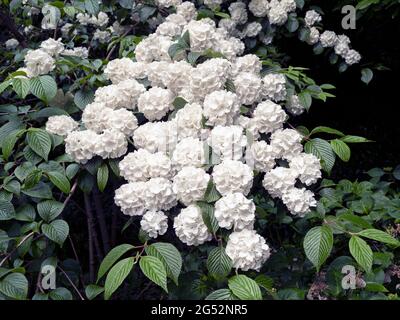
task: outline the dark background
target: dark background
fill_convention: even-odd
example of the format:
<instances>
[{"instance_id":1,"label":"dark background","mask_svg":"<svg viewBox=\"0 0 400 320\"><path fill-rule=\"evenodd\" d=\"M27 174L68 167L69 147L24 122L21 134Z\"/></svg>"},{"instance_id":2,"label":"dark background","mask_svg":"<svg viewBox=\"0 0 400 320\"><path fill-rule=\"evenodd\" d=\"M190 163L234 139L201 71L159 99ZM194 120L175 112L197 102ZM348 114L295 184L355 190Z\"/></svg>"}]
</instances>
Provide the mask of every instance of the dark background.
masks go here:
<instances>
[{"instance_id":1,"label":"dark background","mask_svg":"<svg viewBox=\"0 0 400 320\"><path fill-rule=\"evenodd\" d=\"M310 112L299 117L296 122L311 129L319 125L329 126L342 131L346 134L358 135L363 136L376 142L351 145L352 156L348 163L337 161L331 177L336 180L345 177L349 179L362 178L364 172L374 167L392 167L400 164L400 128L399 103L400 83L399 79L400 63L400 17L392 18L392 10L380 10L376 12L370 12L357 20L356 30L342 30L341 25L342 15L339 10L334 10L337 5L337 1L324 1L319 4L325 13L322 23L338 34L344 33L351 38L353 48L359 51L363 57L359 65L354 65L343 73L339 73L336 65L331 65L327 56L313 54L311 46L296 40L288 41L283 45L292 58L290 62L291 66L299 66L311 68L308 73L318 84L330 83L336 86L336 90L331 90L336 96L325 103L314 100ZM364 66L374 70L374 76L371 82L367 85L361 81L361 70ZM374 69L377 65L382 65L390 70L379 71Z\"/></svg>"}]
</instances>

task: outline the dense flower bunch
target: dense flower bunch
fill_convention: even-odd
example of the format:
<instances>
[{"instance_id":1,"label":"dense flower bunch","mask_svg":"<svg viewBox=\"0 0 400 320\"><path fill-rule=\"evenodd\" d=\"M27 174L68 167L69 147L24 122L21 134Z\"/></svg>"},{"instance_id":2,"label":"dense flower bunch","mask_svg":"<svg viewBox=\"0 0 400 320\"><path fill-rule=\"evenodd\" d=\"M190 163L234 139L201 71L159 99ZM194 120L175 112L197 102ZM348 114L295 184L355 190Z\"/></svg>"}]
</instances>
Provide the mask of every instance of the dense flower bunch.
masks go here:
<instances>
[{"instance_id":1,"label":"dense flower bunch","mask_svg":"<svg viewBox=\"0 0 400 320\"><path fill-rule=\"evenodd\" d=\"M115 202L127 216L142 216L141 225L143 231L154 238L165 233L168 227L168 211L176 206L183 207L173 221L175 232L179 239L188 245L200 245L211 239L212 235L204 222L198 201L203 200L208 187L214 185L221 197L215 204L215 218L221 228L232 230L227 243L226 252L237 269L257 271L271 254L265 239L254 231L255 204L249 196L255 172L264 175L263 186L271 197L280 199L293 215L304 216L316 203L313 193L306 189L321 177L319 160L314 156L303 152L302 137L295 129L284 128L288 116L282 105L286 106L288 112L298 114L303 111L296 95L290 94L286 87L286 77L280 73L262 73L262 63L255 54L243 54L245 46L240 35L232 32L232 25L224 18L217 24L209 18L195 20L196 10L192 2L158 1L160 7L176 6L176 13L170 14L156 31L138 44L135 51L136 61L126 58L112 60L103 72L112 83L96 90L94 102L86 106L82 116L82 126L66 116L50 117L46 127L49 132L65 137L66 151L76 162L85 163L97 155L104 159L125 156L119 164L121 174L128 182L115 191ZM252 1L248 7L252 13L278 20L295 8L294 1ZM188 63L186 51L171 58L171 48L184 38L188 40L188 51L195 52L213 51L222 57L199 59L198 63ZM234 24L244 22L248 10L241 1L229 5ZM63 53L61 46L39 48L49 56ZM129 140L136 149L127 154ZM146 120L138 120L134 113L141 113ZM252 34L258 28L254 26L246 32ZM177 100L184 101L184 106L178 107Z\"/></svg>"}]
</instances>

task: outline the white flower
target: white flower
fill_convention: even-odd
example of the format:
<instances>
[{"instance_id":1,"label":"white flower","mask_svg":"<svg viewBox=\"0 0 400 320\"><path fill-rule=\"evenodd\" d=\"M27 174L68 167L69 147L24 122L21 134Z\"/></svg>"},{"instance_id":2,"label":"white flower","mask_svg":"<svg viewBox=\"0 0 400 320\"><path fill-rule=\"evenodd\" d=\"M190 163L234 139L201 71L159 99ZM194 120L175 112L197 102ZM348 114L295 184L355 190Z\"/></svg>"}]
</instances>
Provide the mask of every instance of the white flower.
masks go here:
<instances>
[{"instance_id":1,"label":"white flower","mask_svg":"<svg viewBox=\"0 0 400 320\"><path fill-rule=\"evenodd\" d=\"M156 34L164 36L168 36L172 37L180 35L182 31L182 26L175 23L169 21L165 21L158 26L156 30Z\"/></svg>"},{"instance_id":2,"label":"white flower","mask_svg":"<svg viewBox=\"0 0 400 320\"><path fill-rule=\"evenodd\" d=\"M299 154L303 151L303 147L301 143L302 135L297 131L293 129L284 129L282 130L278 130L274 132L271 136L271 145L276 153L278 158L289 159Z\"/></svg>"},{"instance_id":3,"label":"white flower","mask_svg":"<svg viewBox=\"0 0 400 320\"><path fill-rule=\"evenodd\" d=\"M95 149L98 139L99 141L99 137L94 131L88 130L82 131L71 131L65 139L65 152L75 161L81 163L85 163L92 158L95 154Z\"/></svg>"},{"instance_id":4,"label":"white flower","mask_svg":"<svg viewBox=\"0 0 400 320\"><path fill-rule=\"evenodd\" d=\"M177 6L176 8L177 14L178 14L184 17L186 21L189 21L195 18L197 13L195 6L192 2L188 1L185 1Z\"/></svg>"},{"instance_id":5,"label":"white flower","mask_svg":"<svg viewBox=\"0 0 400 320\"><path fill-rule=\"evenodd\" d=\"M271 24L275 24L279 26L283 25L287 21L288 17L288 15L285 7L281 4L279 0L271 0L269 7L268 13L267 13L269 21Z\"/></svg>"},{"instance_id":6,"label":"white flower","mask_svg":"<svg viewBox=\"0 0 400 320\"><path fill-rule=\"evenodd\" d=\"M143 40L136 46L135 51L135 57L138 62L144 62L149 63L153 61L171 61L170 55L169 55L168 51L170 47L173 43L171 37L154 34L152 34Z\"/></svg>"},{"instance_id":7,"label":"white flower","mask_svg":"<svg viewBox=\"0 0 400 320\"><path fill-rule=\"evenodd\" d=\"M166 61L154 61L146 65L146 72L147 78L150 82L152 87L156 87L165 88L166 86L165 82L167 78L168 74L168 71L170 67L170 63Z\"/></svg>"},{"instance_id":8,"label":"white flower","mask_svg":"<svg viewBox=\"0 0 400 320\"><path fill-rule=\"evenodd\" d=\"M292 214L302 217L309 212L311 207L314 207L318 204L314 198L314 194L310 191L303 188L302 189L296 188L291 188L282 196L282 200Z\"/></svg>"},{"instance_id":9,"label":"white flower","mask_svg":"<svg viewBox=\"0 0 400 320\"><path fill-rule=\"evenodd\" d=\"M116 205L120 207L122 212L127 215L132 216L142 215L146 211L144 199L144 195L146 191L146 186L145 182L133 182L135 183L130 183L122 185L119 189L115 190L115 195L114 200Z\"/></svg>"},{"instance_id":10,"label":"white flower","mask_svg":"<svg viewBox=\"0 0 400 320\"><path fill-rule=\"evenodd\" d=\"M302 153L296 156L295 156L289 160L289 164L290 168L294 170L297 174L299 176L299 180L308 186L317 182L318 179L321 178L321 169L320 160L312 154Z\"/></svg>"},{"instance_id":11,"label":"white flower","mask_svg":"<svg viewBox=\"0 0 400 320\"><path fill-rule=\"evenodd\" d=\"M62 39L55 40L51 38L48 39L44 41L40 44L40 48L51 56L53 57L57 57L58 55L64 51L64 45L61 40Z\"/></svg>"},{"instance_id":12,"label":"white flower","mask_svg":"<svg viewBox=\"0 0 400 320\"><path fill-rule=\"evenodd\" d=\"M228 125L233 124L234 120L239 114L240 110L240 106L236 94L225 90L219 90L211 93L205 97L204 104L204 116L208 119L207 124L210 125Z\"/></svg>"},{"instance_id":13,"label":"white flower","mask_svg":"<svg viewBox=\"0 0 400 320\"><path fill-rule=\"evenodd\" d=\"M138 110L143 113L146 118L151 121L159 120L165 116L168 112L174 108L173 105L174 95L170 90L157 87L152 87L141 95L138 100Z\"/></svg>"},{"instance_id":14,"label":"white flower","mask_svg":"<svg viewBox=\"0 0 400 320\"><path fill-rule=\"evenodd\" d=\"M242 37L255 37L260 33L262 29L262 25L260 23L256 22L251 22L246 25L242 32Z\"/></svg>"},{"instance_id":15,"label":"white flower","mask_svg":"<svg viewBox=\"0 0 400 320\"><path fill-rule=\"evenodd\" d=\"M161 235L165 234L168 228L168 217L161 211L147 211L143 216L140 222L141 228L144 232L146 232L148 236L152 238L156 238L160 235Z\"/></svg>"},{"instance_id":16,"label":"white flower","mask_svg":"<svg viewBox=\"0 0 400 320\"><path fill-rule=\"evenodd\" d=\"M144 194L144 198L146 209L151 210L159 211L160 210L168 210L177 205L176 195L172 188L172 184L169 180L159 177L161 178L153 178L146 182L146 186Z\"/></svg>"},{"instance_id":17,"label":"white flower","mask_svg":"<svg viewBox=\"0 0 400 320\"><path fill-rule=\"evenodd\" d=\"M201 211L199 207L195 205L191 205L186 208L182 209L180 213L174 220L174 226L175 232L178 238L184 243L188 245L192 245L197 246L211 240L212 236L208 229L203 220Z\"/></svg>"},{"instance_id":18,"label":"white flower","mask_svg":"<svg viewBox=\"0 0 400 320\"><path fill-rule=\"evenodd\" d=\"M89 14L85 13L79 13L76 15L77 21L78 19L79 24L84 25L88 25L91 20L91 18Z\"/></svg>"},{"instance_id":19,"label":"white flower","mask_svg":"<svg viewBox=\"0 0 400 320\"><path fill-rule=\"evenodd\" d=\"M107 129L98 137L95 148L95 153L104 159L111 158L117 158L125 154L127 150L127 141L124 134L117 130L111 129Z\"/></svg>"},{"instance_id":20,"label":"white flower","mask_svg":"<svg viewBox=\"0 0 400 320\"><path fill-rule=\"evenodd\" d=\"M99 15L98 13L96 24L101 27L103 27L107 25L109 20L108 15L104 12L99 12Z\"/></svg>"},{"instance_id":21,"label":"white flower","mask_svg":"<svg viewBox=\"0 0 400 320\"><path fill-rule=\"evenodd\" d=\"M181 4L182 2L182 0L156 0L155 2L158 7L163 8L167 8L173 6L175 7Z\"/></svg>"},{"instance_id":22,"label":"white flower","mask_svg":"<svg viewBox=\"0 0 400 320\"><path fill-rule=\"evenodd\" d=\"M202 123L203 109L199 104L193 103L191 104L186 104L182 109L178 110L175 116L172 121L176 124L176 132L179 140L187 137L191 137L195 138L199 137L202 129Z\"/></svg>"},{"instance_id":23,"label":"white flower","mask_svg":"<svg viewBox=\"0 0 400 320\"><path fill-rule=\"evenodd\" d=\"M260 100L262 84L261 78L257 75L251 72L240 72L234 79L235 92L238 97L240 102L246 105L250 105Z\"/></svg>"},{"instance_id":24,"label":"white flower","mask_svg":"<svg viewBox=\"0 0 400 320\"><path fill-rule=\"evenodd\" d=\"M112 110L108 115L106 122L107 127L122 132L126 136L132 136L134 132L138 126L137 118L135 116L132 112L122 108L123 109Z\"/></svg>"},{"instance_id":25,"label":"white flower","mask_svg":"<svg viewBox=\"0 0 400 320\"><path fill-rule=\"evenodd\" d=\"M72 56L79 57L83 59L89 58L88 57L89 53L87 48L83 47L76 47L72 49L66 49L60 53L62 54L60 55L67 56Z\"/></svg>"},{"instance_id":26,"label":"white flower","mask_svg":"<svg viewBox=\"0 0 400 320\"><path fill-rule=\"evenodd\" d=\"M242 193L229 193L223 197L218 200L215 204L215 210L214 214L219 226L222 228L230 229L233 227L234 231L239 231L243 229L252 229L254 224L255 216L255 205L252 200L247 199Z\"/></svg>"},{"instance_id":27,"label":"white flower","mask_svg":"<svg viewBox=\"0 0 400 320\"><path fill-rule=\"evenodd\" d=\"M352 50L352 49L348 51L345 56L345 60L346 64L351 65L359 63L360 59L361 61L361 56L356 50Z\"/></svg>"},{"instance_id":28,"label":"white flower","mask_svg":"<svg viewBox=\"0 0 400 320\"><path fill-rule=\"evenodd\" d=\"M101 43L106 43L110 40L111 36L110 32L107 30L102 30L98 29L94 32L92 40L97 40Z\"/></svg>"},{"instance_id":29,"label":"white flower","mask_svg":"<svg viewBox=\"0 0 400 320\"><path fill-rule=\"evenodd\" d=\"M242 72L248 72L256 74L256 75L259 74L262 68L262 64L260 58L253 54L248 54L241 57L238 57L234 62L232 66L232 74L235 76Z\"/></svg>"},{"instance_id":30,"label":"white flower","mask_svg":"<svg viewBox=\"0 0 400 320\"><path fill-rule=\"evenodd\" d=\"M240 160L242 157L244 149L247 145L247 141L246 137L243 133L243 128L239 126L231 125L233 126L220 126L218 125L211 130L211 134L207 142L214 152L223 159Z\"/></svg>"},{"instance_id":31,"label":"white flower","mask_svg":"<svg viewBox=\"0 0 400 320\"><path fill-rule=\"evenodd\" d=\"M283 124L287 120L287 115L281 106L271 101L267 100L262 102L258 104L254 112L253 117L254 121L257 123L258 131L262 133L270 133L275 131L278 129L282 128Z\"/></svg>"},{"instance_id":32,"label":"white flower","mask_svg":"<svg viewBox=\"0 0 400 320\"><path fill-rule=\"evenodd\" d=\"M108 128L108 119L110 115L113 110L107 107L102 103L96 102L87 105L84 110L82 114L82 121L87 129L93 130L97 133L101 133Z\"/></svg>"},{"instance_id":33,"label":"white flower","mask_svg":"<svg viewBox=\"0 0 400 320\"><path fill-rule=\"evenodd\" d=\"M9 39L5 42L6 49L8 50L12 50L19 46L19 41L17 39L13 38Z\"/></svg>"},{"instance_id":34,"label":"white flower","mask_svg":"<svg viewBox=\"0 0 400 320\"><path fill-rule=\"evenodd\" d=\"M336 33L332 31L324 31L320 36L320 40L322 47L326 48L327 47L334 47L338 39Z\"/></svg>"},{"instance_id":35,"label":"white flower","mask_svg":"<svg viewBox=\"0 0 400 320\"><path fill-rule=\"evenodd\" d=\"M132 71L135 67L135 62L128 58L122 58L120 59L115 59L109 62L104 70L104 73L106 77L112 81L112 83L117 84L123 80L135 78L136 77L132 76Z\"/></svg>"},{"instance_id":36,"label":"white flower","mask_svg":"<svg viewBox=\"0 0 400 320\"><path fill-rule=\"evenodd\" d=\"M307 40L307 43L311 45L315 44L319 41L320 35L320 33L318 29L314 27L311 27L310 29L310 33Z\"/></svg>"},{"instance_id":37,"label":"white flower","mask_svg":"<svg viewBox=\"0 0 400 320\"><path fill-rule=\"evenodd\" d=\"M340 56L345 57L350 48L349 49L350 39L345 35L338 35L336 44L335 45L334 49L336 54Z\"/></svg>"},{"instance_id":38,"label":"white flower","mask_svg":"<svg viewBox=\"0 0 400 320\"><path fill-rule=\"evenodd\" d=\"M318 23L322 21L322 19L321 15L314 10L309 10L308 12L307 10L305 17L305 21L306 25L310 27L314 26L315 23Z\"/></svg>"},{"instance_id":39,"label":"white flower","mask_svg":"<svg viewBox=\"0 0 400 320\"><path fill-rule=\"evenodd\" d=\"M286 12L292 12L296 10L296 4L295 0L280 0L280 3Z\"/></svg>"},{"instance_id":40,"label":"white flower","mask_svg":"<svg viewBox=\"0 0 400 320\"><path fill-rule=\"evenodd\" d=\"M214 9L218 8L220 4L223 4L221 3L225 0L204 0L204 4L209 7L209 8Z\"/></svg>"},{"instance_id":41,"label":"white flower","mask_svg":"<svg viewBox=\"0 0 400 320\"><path fill-rule=\"evenodd\" d=\"M175 167L179 170L183 167L190 166L198 167L202 167L206 162L206 152L208 150L203 142L196 138L188 137L183 139L177 144L175 149L172 155L172 161Z\"/></svg>"},{"instance_id":42,"label":"white flower","mask_svg":"<svg viewBox=\"0 0 400 320\"><path fill-rule=\"evenodd\" d=\"M162 83L170 90L177 94L181 92L185 88L187 87L190 81L190 76L193 68L190 64L185 61L174 61L176 62L166 64L168 65L164 73L159 72L162 77Z\"/></svg>"},{"instance_id":43,"label":"white flower","mask_svg":"<svg viewBox=\"0 0 400 320\"><path fill-rule=\"evenodd\" d=\"M268 98L276 102L280 101L285 100L286 96L286 79L284 75L280 74L268 74L264 76L263 81L263 94Z\"/></svg>"},{"instance_id":44,"label":"white flower","mask_svg":"<svg viewBox=\"0 0 400 320\"><path fill-rule=\"evenodd\" d=\"M187 206L201 200L204 196L210 177L203 169L190 166L189 167L185 167L180 170L173 180L173 189L177 196L178 200L182 203Z\"/></svg>"},{"instance_id":45,"label":"white flower","mask_svg":"<svg viewBox=\"0 0 400 320\"><path fill-rule=\"evenodd\" d=\"M189 31L190 47L192 51L197 51L201 52L212 48L214 34L215 32L215 27L207 23L203 20L192 20L184 27L183 32Z\"/></svg>"},{"instance_id":46,"label":"white flower","mask_svg":"<svg viewBox=\"0 0 400 320\"><path fill-rule=\"evenodd\" d=\"M244 24L246 23L248 19L248 15L247 11L246 4L242 2L234 2L230 4L228 9L232 20L233 21L238 24Z\"/></svg>"},{"instance_id":47,"label":"white flower","mask_svg":"<svg viewBox=\"0 0 400 320\"><path fill-rule=\"evenodd\" d=\"M251 0L249 4L249 9L253 14L254 16L259 17L264 17L267 15L269 7L269 5L268 1L262 0Z\"/></svg>"},{"instance_id":48,"label":"white flower","mask_svg":"<svg viewBox=\"0 0 400 320\"><path fill-rule=\"evenodd\" d=\"M145 181L149 179L148 165L149 166L148 160L150 153L145 149L140 149L133 152L127 154L119 163L119 167L121 176L125 178L128 182Z\"/></svg>"},{"instance_id":49,"label":"white flower","mask_svg":"<svg viewBox=\"0 0 400 320\"><path fill-rule=\"evenodd\" d=\"M58 116L53 116L49 117L46 123L46 131L50 132L50 133L65 137L71 132L75 130L78 126L78 123L73 119L69 116L65 115L60 115Z\"/></svg>"},{"instance_id":50,"label":"white flower","mask_svg":"<svg viewBox=\"0 0 400 320\"><path fill-rule=\"evenodd\" d=\"M286 104L285 106L287 111L292 114L295 115L299 115L301 114L306 110L300 102L298 95L291 95L288 99Z\"/></svg>"},{"instance_id":51,"label":"white flower","mask_svg":"<svg viewBox=\"0 0 400 320\"><path fill-rule=\"evenodd\" d=\"M68 23L64 24L61 28L61 32L63 37L65 37L65 38L69 36L70 29L71 30L74 26L74 25L70 23Z\"/></svg>"},{"instance_id":52,"label":"white flower","mask_svg":"<svg viewBox=\"0 0 400 320\"><path fill-rule=\"evenodd\" d=\"M29 50L26 55L24 60L27 71L28 77L35 77L40 75L47 74L55 68L55 61L48 53L41 49L35 50Z\"/></svg>"},{"instance_id":53,"label":"white flower","mask_svg":"<svg viewBox=\"0 0 400 320\"><path fill-rule=\"evenodd\" d=\"M264 187L273 198L279 197L279 198L289 190L294 187L296 181L297 173L293 170L289 168L281 167L276 167L265 174L264 178L262 183Z\"/></svg>"},{"instance_id":54,"label":"white flower","mask_svg":"<svg viewBox=\"0 0 400 320\"><path fill-rule=\"evenodd\" d=\"M251 166L256 170L263 172L267 172L274 168L276 164L275 161L276 155L272 146L268 145L266 141L260 140L262 141L257 141L252 144L246 151L246 163Z\"/></svg>"},{"instance_id":55,"label":"white flower","mask_svg":"<svg viewBox=\"0 0 400 320\"><path fill-rule=\"evenodd\" d=\"M270 250L264 238L257 234L255 230L250 230L244 229L244 230L231 233L228 240L226 248L226 254L231 258L234 268L244 270L242 271L254 270L259 271L270 255Z\"/></svg>"},{"instance_id":56,"label":"white flower","mask_svg":"<svg viewBox=\"0 0 400 320\"><path fill-rule=\"evenodd\" d=\"M233 193L240 192L247 196L252 186L253 182L253 172L249 166L239 161L233 160L225 160L220 164L214 166L212 174L213 179L215 183L217 189L221 195L225 195L229 193Z\"/></svg>"},{"instance_id":57,"label":"white flower","mask_svg":"<svg viewBox=\"0 0 400 320\"><path fill-rule=\"evenodd\" d=\"M133 138L134 144L136 148L143 148L147 150L152 153L159 151L165 152L169 151L172 146L170 144L171 137L170 126L170 122L149 122L140 126L135 130Z\"/></svg>"}]
</instances>

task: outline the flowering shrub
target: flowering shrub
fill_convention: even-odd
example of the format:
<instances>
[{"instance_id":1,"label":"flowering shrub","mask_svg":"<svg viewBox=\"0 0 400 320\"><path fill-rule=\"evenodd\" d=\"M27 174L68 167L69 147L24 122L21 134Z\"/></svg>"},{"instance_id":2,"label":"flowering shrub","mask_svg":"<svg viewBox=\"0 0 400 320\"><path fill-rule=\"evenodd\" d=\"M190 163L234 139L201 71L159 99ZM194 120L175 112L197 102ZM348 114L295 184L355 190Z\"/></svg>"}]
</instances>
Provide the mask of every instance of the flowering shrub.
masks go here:
<instances>
[{"instance_id":1,"label":"flowering shrub","mask_svg":"<svg viewBox=\"0 0 400 320\"><path fill-rule=\"evenodd\" d=\"M21 31L12 23L9 30L15 37L5 43L7 62L1 70L5 80L0 84L2 119L0 137L3 188L0 193L1 251L0 297L19 299L94 299L104 292L104 299L112 298L120 287L135 282L126 298L142 298L153 282L171 298L243 299L296 298L322 299L353 295L326 280L341 265L352 265L366 273L357 273L360 291L353 294L364 298L383 297L386 289L376 274L396 268L390 249L399 246L395 229L397 193L378 181L384 171L371 182L358 183L342 180L338 184L322 178L322 171L329 175L337 157L345 162L350 158L349 144L367 142L366 138L347 134L322 125L311 130L290 124L291 119L309 110L313 101L333 98L331 84L318 84L308 76L305 69L288 65L279 53L275 42L296 36L313 47L315 53L328 52L343 72L347 67L357 68L361 58L348 37L323 28L321 9L304 9L304 1L276 0L182 2L166 0L152 2L112 1L106 4L86 0L73 2L13 1L9 4L11 22L24 21L27 26ZM71 234L76 216L74 210L84 212L87 225L87 235L77 234L86 244L78 249L89 253L87 261L81 262ZM349 256L337 256L326 271L319 271L329 256L334 259L333 234L342 242L350 235ZM45 288L41 282L43 266L51 266L62 273L56 288ZM375 253L363 238L379 242ZM389 216L374 218L378 213L384 215L387 207L396 208ZM65 250L70 250L75 259L63 259ZM116 240L119 233L128 234L128 240ZM131 271L137 262L141 271ZM398 180L398 169L392 174Z\"/></svg>"}]
</instances>

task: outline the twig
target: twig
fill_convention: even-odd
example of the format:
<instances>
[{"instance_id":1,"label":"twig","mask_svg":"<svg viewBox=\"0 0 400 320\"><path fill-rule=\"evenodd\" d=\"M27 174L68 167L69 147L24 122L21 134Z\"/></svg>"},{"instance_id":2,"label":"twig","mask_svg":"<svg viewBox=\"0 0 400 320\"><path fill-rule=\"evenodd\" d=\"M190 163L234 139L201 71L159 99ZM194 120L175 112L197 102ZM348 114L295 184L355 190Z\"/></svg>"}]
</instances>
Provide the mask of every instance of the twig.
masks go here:
<instances>
[{"instance_id":1,"label":"twig","mask_svg":"<svg viewBox=\"0 0 400 320\"><path fill-rule=\"evenodd\" d=\"M115 49L117 45L118 44L114 44L114 45L110 50L107 55L105 59L108 61L115 50ZM121 39L125 37L130 31L131 33L131 31L133 27L130 27L121 37Z\"/></svg>"},{"instance_id":2,"label":"twig","mask_svg":"<svg viewBox=\"0 0 400 320\"><path fill-rule=\"evenodd\" d=\"M34 234L33 230L32 232L31 232L23 238L19 244L8 254L4 257L4 258L0 263L0 267L4 264L7 259L20 247L26 240Z\"/></svg>"},{"instance_id":3,"label":"twig","mask_svg":"<svg viewBox=\"0 0 400 320\"><path fill-rule=\"evenodd\" d=\"M58 266L58 270L59 268L60 270L65 276L79 296L81 300L85 300L84 298L77 287L75 285L68 275L67 274L62 268Z\"/></svg>"},{"instance_id":4,"label":"twig","mask_svg":"<svg viewBox=\"0 0 400 320\"><path fill-rule=\"evenodd\" d=\"M98 189L96 188L93 193L93 197L95 206L95 209L100 229L101 237L103 244L104 254L108 253L110 249L110 246L109 235L106 223L104 210L103 209L103 204Z\"/></svg>"}]
</instances>

